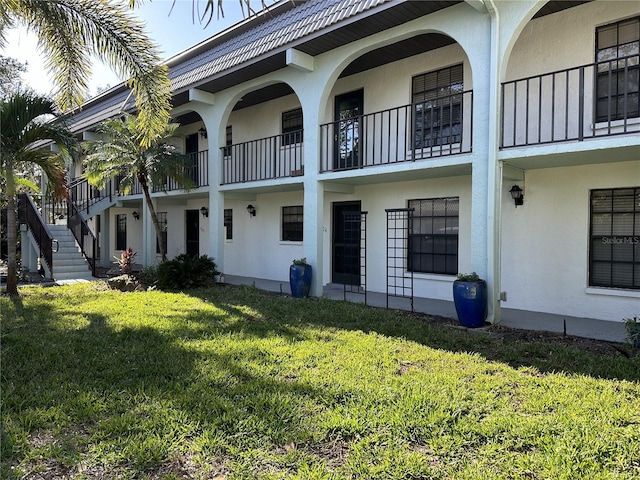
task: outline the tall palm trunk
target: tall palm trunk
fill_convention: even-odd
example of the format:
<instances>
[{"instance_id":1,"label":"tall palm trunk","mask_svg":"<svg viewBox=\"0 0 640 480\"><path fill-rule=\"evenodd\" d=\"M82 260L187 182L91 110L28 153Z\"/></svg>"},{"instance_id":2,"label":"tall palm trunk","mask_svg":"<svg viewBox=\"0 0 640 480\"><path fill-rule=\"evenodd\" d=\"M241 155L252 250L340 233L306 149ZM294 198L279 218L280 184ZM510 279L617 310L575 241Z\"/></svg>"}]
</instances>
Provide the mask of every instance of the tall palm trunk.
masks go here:
<instances>
[{"instance_id":1,"label":"tall palm trunk","mask_svg":"<svg viewBox=\"0 0 640 480\"><path fill-rule=\"evenodd\" d=\"M143 190L154 228L156 232L156 236L160 250L161 258L163 262L167 260L166 253L166 246L164 243L164 239L161 233L156 211L151 198L148 184L146 180L146 176L143 172L138 175L138 180Z\"/></svg>"},{"instance_id":2,"label":"tall palm trunk","mask_svg":"<svg viewBox=\"0 0 640 480\"><path fill-rule=\"evenodd\" d=\"M17 231L15 195L15 186L13 174L13 170L9 162L7 162L6 169L6 178L7 210L7 235L8 251L7 294L14 296L18 295L17 284L17 251L16 247L17 241Z\"/></svg>"}]
</instances>

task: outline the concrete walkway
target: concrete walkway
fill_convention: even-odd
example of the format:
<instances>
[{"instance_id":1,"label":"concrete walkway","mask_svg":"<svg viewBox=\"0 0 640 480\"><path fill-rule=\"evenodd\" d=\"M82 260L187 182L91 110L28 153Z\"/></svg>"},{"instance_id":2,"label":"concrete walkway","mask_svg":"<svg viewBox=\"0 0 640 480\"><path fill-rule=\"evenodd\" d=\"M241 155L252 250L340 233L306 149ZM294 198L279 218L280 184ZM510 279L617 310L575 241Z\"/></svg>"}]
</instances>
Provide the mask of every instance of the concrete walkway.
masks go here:
<instances>
[{"instance_id":1,"label":"concrete walkway","mask_svg":"<svg viewBox=\"0 0 640 480\"><path fill-rule=\"evenodd\" d=\"M562 333L573 336L615 342L624 342L626 335L624 323L620 322L612 322L594 319L573 317L544 313L502 308L502 313L500 325L511 328ZM433 315L456 319L457 317L453 301L437 300L418 297L413 298L413 311ZM277 281L229 275L224 275L224 282L235 285L250 285L262 290L290 295L289 283L285 281ZM410 298L388 297L384 293L366 292L366 305L411 311L411 302ZM335 300L344 300L361 303L365 303L365 294L346 292L343 285L329 284L323 288L323 297Z\"/></svg>"}]
</instances>

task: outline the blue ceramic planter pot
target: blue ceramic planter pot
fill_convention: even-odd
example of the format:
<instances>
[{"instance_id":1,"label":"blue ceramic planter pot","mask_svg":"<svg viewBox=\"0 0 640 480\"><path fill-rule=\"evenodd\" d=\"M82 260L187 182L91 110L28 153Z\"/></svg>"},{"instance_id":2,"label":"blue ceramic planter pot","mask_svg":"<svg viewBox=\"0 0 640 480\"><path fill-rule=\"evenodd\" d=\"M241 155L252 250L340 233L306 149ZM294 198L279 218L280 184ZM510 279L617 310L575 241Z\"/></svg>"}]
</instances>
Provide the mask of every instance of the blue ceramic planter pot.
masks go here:
<instances>
[{"instance_id":1,"label":"blue ceramic planter pot","mask_svg":"<svg viewBox=\"0 0 640 480\"><path fill-rule=\"evenodd\" d=\"M468 328L476 328L482 326L487 316L487 286L483 279L478 281L454 281L453 286L453 292L454 302L458 318L461 325Z\"/></svg>"},{"instance_id":2,"label":"blue ceramic planter pot","mask_svg":"<svg viewBox=\"0 0 640 480\"><path fill-rule=\"evenodd\" d=\"M311 265L294 265L296 264L290 266L290 287L292 296L296 298L300 298L309 296L312 273L312 269Z\"/></svg>"}]
</instances>

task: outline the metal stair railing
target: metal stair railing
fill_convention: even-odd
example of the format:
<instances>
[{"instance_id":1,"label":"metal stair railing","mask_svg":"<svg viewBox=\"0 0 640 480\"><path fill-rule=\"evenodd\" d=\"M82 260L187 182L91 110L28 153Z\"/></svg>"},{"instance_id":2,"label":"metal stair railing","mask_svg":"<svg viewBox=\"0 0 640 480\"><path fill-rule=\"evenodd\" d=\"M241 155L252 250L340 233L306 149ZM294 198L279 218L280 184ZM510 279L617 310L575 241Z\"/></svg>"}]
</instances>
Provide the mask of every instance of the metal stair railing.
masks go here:
<instances>
[{"instance_id":1,"label":"metal stair railing","mask_svg":"<svg viewBox=\"0 0 640 480\"><path fill-rule=\"evenodd\" d=\"M58 242L53 237L31 197L25 193L20 193L18 196L18 217L19 223L27 225L32 234L34 239L38 246L40 259L46 263L49 268L50 274L50 278L53 278L53 252L54 254L53 244Z\"/></svg>"},{"instance_id":2,"label":"metal stair railing","mask_svg":"<svg viewBox=\"0 0 640 480\"><path fill-rule=\"evenodd\" d=\"M97 241L95 236L82 216L78 207L70 196L67 202L68 211L67 220L67 226L73 234L77 243L80 247L83 255L90 264L92 275L96 277L96 263Z\"/></svg>"}]
</instances>

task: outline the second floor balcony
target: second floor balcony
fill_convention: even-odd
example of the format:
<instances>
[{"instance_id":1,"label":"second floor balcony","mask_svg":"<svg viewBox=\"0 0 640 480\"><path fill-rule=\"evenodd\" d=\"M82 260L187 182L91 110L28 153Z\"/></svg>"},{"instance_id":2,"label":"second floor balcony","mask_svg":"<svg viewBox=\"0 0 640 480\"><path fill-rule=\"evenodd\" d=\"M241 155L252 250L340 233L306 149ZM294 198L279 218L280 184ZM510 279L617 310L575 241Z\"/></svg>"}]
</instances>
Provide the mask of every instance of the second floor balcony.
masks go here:
<instances>
[{"instance_id":1,"label":"second floor balcony","mask_svg":"<svg viewBox=\"0 0 640 480\"><path fill-rule=\"evenodd\" d=\"M221 148L222 159L222 185L268 180L302 175L304 167L303 156L303 130L298 130L277 135L230 145Z\"/></svg>"},{"instance_id":2,"label":"second floor balcony","mask_svg":"<svg viewBox=\"0 0 640 480\"><path fill-rule=\"evenodd\" d=\"M424 160L450 155L472 152L473 91L462 91L448 95L435 97L424 101L376 112L337 120L320 126L320 172L331 172L387 165L392 165L404 162Z\"/></svg>"},{"instance_id":3,"label":"second floor balcony","mask_svg":"<svg viewBox=\"0 0 640 480\"><path fill-rule=\"evenodd\" d=\"M85 178L79 177L74 179L70 182L69 195L70 200L76 205L78 209L88 212L90 207L95 204L106 198L112 200L116 197L125 195L121 184L123 176L112 178L103 189L99 189L89 184ZM193 181L194 188L205 187L209 185L209 177L208 173L209 167L208 149L203 151L187 154L188 160L185 166L185 175ZM175 191L183 189L175 179L166 177L162 185L153 185L151 189L152 193L161 192ZM143 193L140 183L136 180L131 190L126 195L140 195Z\"/></svg>"},{"instance_id":4,"label":"second floor balcony","mask_svg":"<svg viewBox=\"0 0 640 480\"><path fill-rule=\"evenodd\" d=\"M615 135L640 133L639 92L639 55L624 57L580 66L506 82L502 84L502 116L501 149L571 141L580 141L590 138L605 137Z\"/></svg>"}]
</instances>

